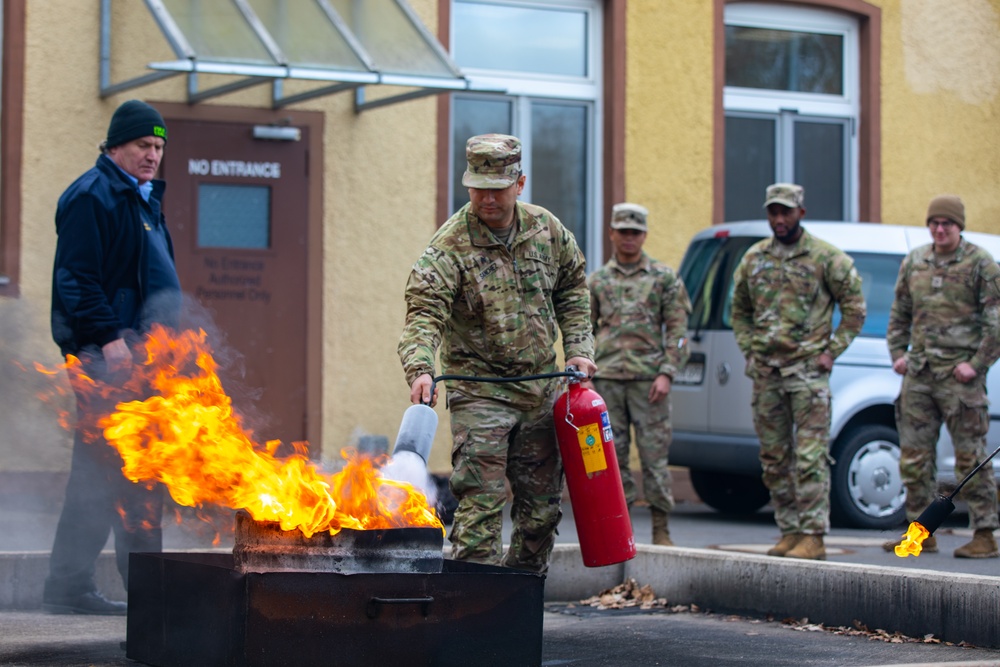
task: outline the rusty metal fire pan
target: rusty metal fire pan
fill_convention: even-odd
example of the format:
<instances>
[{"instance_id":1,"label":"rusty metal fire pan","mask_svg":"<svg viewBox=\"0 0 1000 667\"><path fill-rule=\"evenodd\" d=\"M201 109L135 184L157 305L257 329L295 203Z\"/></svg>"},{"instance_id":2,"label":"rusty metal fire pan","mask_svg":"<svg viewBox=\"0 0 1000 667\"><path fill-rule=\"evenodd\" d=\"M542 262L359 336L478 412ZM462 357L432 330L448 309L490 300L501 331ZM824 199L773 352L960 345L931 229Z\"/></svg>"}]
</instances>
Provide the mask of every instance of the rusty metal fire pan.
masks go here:
<instances>
[{"instance_id":1,"label":"rusty metal fire pan","mask_svg":"<svg viewBox=\"0 0 1000 667\"><path fill-rule=\"evenodd\" d=\"M400 528L377 530L362 530L344 529L333 535L326 532L306 537L298 530L284 531L276 522L258 522L242 509L236 515L233 555L236 569L242 572L275 572L312 571L354 573L369 572L441 572L443 557L443 534L440 528Z\"/></svg>"},{"instance_id":2,"label":"rusty metal fire pan","mask_svg":"<svg viewBox=\"0 0 1000 667\"><path fill-rule=\"evenodd\" d=\"M510 569L443 559L439 572L377 572L355 573L304 571L266 572L240 571L230 553L132 553L130 561L126 657L156 667L191 666L269 666L274 665L364 667L383 665L443 667L541 665L544 575Z\"/></svg>"}]
</instances>

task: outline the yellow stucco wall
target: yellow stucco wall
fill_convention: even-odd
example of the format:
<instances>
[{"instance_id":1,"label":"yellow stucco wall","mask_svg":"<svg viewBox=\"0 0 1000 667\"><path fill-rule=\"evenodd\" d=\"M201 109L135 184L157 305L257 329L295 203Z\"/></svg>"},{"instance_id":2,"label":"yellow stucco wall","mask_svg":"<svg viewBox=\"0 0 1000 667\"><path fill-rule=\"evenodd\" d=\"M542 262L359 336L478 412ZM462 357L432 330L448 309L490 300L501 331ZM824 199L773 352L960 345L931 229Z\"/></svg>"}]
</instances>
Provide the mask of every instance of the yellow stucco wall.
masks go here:
<instances>
[{"instance_id":1,"label":"yellow stucco wall","mask_svg":"<svg viewBox=\"0 0 1000 667\"><path fill-rule=\"evenodd\" d=\"M923 224L928 201L939 193L959 194L965 202L968 229L1000 234L1000 0L964 0L960 2L939 2L935 0L892 0L883 3L882 130L883 220L897 224Z\"/></svg>"},{"instance_id":2,"label":"yellow stucco wall","mask_svg":"<svg viewBox=\"0 0 1000 667\"><path fill-rule=\"evenodd\" d=\"M626 200L644 204L650 211L650 229L645 247L650 254L676 268L691 237L712 222L713 53L712 49L713 9L711 2L685 2L681 0L631 0L627 3L626 165Z\"/></svg>"}]
</instances>

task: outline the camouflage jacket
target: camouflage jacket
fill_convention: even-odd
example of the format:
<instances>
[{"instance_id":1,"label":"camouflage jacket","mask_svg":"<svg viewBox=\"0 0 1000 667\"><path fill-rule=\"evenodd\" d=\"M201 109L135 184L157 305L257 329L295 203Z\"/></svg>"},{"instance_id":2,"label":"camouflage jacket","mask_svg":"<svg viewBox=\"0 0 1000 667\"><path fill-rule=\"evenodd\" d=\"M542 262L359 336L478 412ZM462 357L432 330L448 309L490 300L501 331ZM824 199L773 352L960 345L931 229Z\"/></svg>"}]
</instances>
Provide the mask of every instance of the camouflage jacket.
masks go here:
<instances>
[{"instance_id":1,"label":"camouflage jacket","mask_svg":"<svg viewBox=\"0 0 1000 667\"><path fill-rule=\"evenodd\" d=\"M652 380L660 373L672 378L686 362L689 352L686 339L687 321L691 311L691 304L684 284L671 268L643 253L638 266L626 269L613 257L588 279L591 296L591 314L596 340L597 377L601 379L624 380Z\"/></svg>"},{"instance_id":2,"label":"camouflage jacket","mask_svg":"<svg viewBox=\"0 0 1000 667\"><path fill-rule=\"evenodd\" d=\"M963 239L952 256L938 264L931 243L911 251L901 265L895 288L895 297L890 313L887 340L893 361L906 354L909 346L908 371L917 372L927 365L934 374L949 374L959 362L968 362L980 373L985 373L1000 356L1000 268L989 252Z\"/></svg>"},{"instance_id":3,"label":"camouflage jacket","mask_svg":"<svg viewBox=\"0 0 1000 667\"><path fill-rule=\"evenodd\" d=\"M468 204L453 215L436 233L424 253L413 266L405 291L407 315L398 350L408 385L421 373L435 374L435 351L441 343L442 373L490 377L509 377L558 371L554 345L561 330L565 357L593 357L593 339L589 315L589 295L586 285L585 260L572 234L544 207L516 203L517 231L509 249L497 241L483 222L473 215ZM448 389L467 396L497 399L523 409L537 408L555 383L535 380L517 383L446 382Z\"/></svg>"},{"instance_id":4,"label":"camouflage jacket","mask_svg":"<svg viewBox=\"0 0 1000 667\"><path fill-rule=\"evenodd\" d=\"M804 228L802 235L794 246L784 247L774 238L760 240L748 250L735 271L732 310L732 326L741 352L755 365L789 368L827 352L835 359L842 353L861 330L866 313L861 280L850 257L839 249L811 235ZM841 319L834 332L832 321L835 305L840 305Z\"/></svg>"}]
</instances>

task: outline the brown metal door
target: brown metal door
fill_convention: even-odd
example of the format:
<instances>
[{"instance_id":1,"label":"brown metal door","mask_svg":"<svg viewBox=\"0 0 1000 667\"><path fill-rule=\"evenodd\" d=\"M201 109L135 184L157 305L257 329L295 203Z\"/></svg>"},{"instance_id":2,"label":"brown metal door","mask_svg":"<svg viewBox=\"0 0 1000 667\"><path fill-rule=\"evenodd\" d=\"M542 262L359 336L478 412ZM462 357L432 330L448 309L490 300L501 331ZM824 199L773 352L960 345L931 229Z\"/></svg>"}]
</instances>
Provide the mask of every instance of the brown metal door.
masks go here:
<instances>
[{"instance_id":1,"label":"brown metal door","mask_svg":"<svg viewBox=\"0 0 1000 667\"><path fill-rule=\"evenodd\" d=\"M244 357L245 377L222 376L238 410L248 417L257 442L278 438L285 443L306 440L306 322L308 199L308 127L300 127L301 140L255 140L252 124L171 119L169 140L163 163L163 176L167 182L164 211L174 240L176 263L183 290L208 309L230 348ZM254 389L261 391L259 401L251 398Z\"/></svg>"}]
</instances>

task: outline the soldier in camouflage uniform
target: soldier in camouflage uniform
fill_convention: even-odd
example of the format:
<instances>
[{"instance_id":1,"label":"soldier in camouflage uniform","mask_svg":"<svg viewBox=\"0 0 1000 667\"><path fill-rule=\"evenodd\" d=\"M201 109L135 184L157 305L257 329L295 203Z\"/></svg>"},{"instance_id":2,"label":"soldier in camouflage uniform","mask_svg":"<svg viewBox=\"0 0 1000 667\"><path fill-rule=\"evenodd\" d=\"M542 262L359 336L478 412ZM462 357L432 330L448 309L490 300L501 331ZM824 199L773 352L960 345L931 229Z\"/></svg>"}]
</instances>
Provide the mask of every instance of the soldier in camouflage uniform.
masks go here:
<instances>
[{"instance_id":1,"label":"soldier in camouflage uniform","mask_svg":"<svg viewBox=\"0 0 1000 667\"><path fill-rule=\"evenodd\" d=\"M900 472L907 489L906 514L911 522L936 498L936 447L942 422L946 424L954 445L956 474L960 480L985 458L986 436L989 425L986 373L1000 355L1000 269L990 253L962 238L966 214L960 197L945 194L931 200L926 219L934 243L914 249L901 264L886 338L896 372L904 376L896 408L896 419L901 445ZM968 481L961 494L968 503L973 540L954 551L956 557L983 558L1000 556L993 531L998 528L997 490L991 462ZM923 543L923 551L937 552L936 540L932 535ZM885 543L887 550L893 550L898 540Z\"/></svg>"},{"instance_id":2,"label":"soldier in camouflage uniform","mask_svg":"<svg viewBox=\"0 0 1000 667\"><path fill-rule=\"evenodd\" d=\"M829 456L830 402L829 377L835 360L861 331L866 311L859 276L849 255L809 234L799 223L805 212L803 187L781 182L767 187L765 206L774 238L758 242L748 250L736 270L731 322L739 346L747 361L747 375L754 379L753 412L755 427L761 443L760 455L764 483L768 487L782 537L768 555L824 560L826 555L823 537L829 529L830 460ZM840 307L841 320L835 331L832 322L835 305Z\"/></svg>"},{"instance_id":3,"label":"soldier in camouflage uniform","mask_svg":"<svg viewBox=\"0 0 1000 667\"><path fill-rule=\"evenodd\" d=\"M413 403L437 403L431 392L436 352L440 343L443 373L494 378L523 376L558 371L554 345L560 330L567 365L573 365L591 377L596 370L584 258L572 234L548 210L516 201L527 180L521 171L521 143L516 137L495 134L470 137L466 150L468 165L462 179L471 199L440 228L413 267L406 287L407 319L398 347ZM458 500L451 537L453 558L546 572L561 514L563 471L555 436L552 408L559 384L555 381L530 381L501 384L448 380L446 389L453 436L451 489ZM506 555L502 554L502 514L506 499L505 478L513 492L511 543Z\"/></svg>"},{"instance_id":4,"label":"soldier in camouflage uniform","mask_svg":"<svg viewBox=\"0 0 1000 667\"><path fill-rule=\"evenodd\" d=\"M691 304L683 283L670 267L648 256L642 249L648 227L648 210L636 204L622 203L613 206L610 236L614 250L612 258L589 278L592 316L596 339L596 361L600 369L593 384L606 403L614 433L615 446L626 499L630 507L636 498L636 486L629 468L630 426L634 428L642 473L644 497L650 503L653 531L652 543L672 547L667 518L674 505L668 459L672 435L669 394L674 375L686 363L688 352L685 335Z\"/></svg>"}]
</instances>

